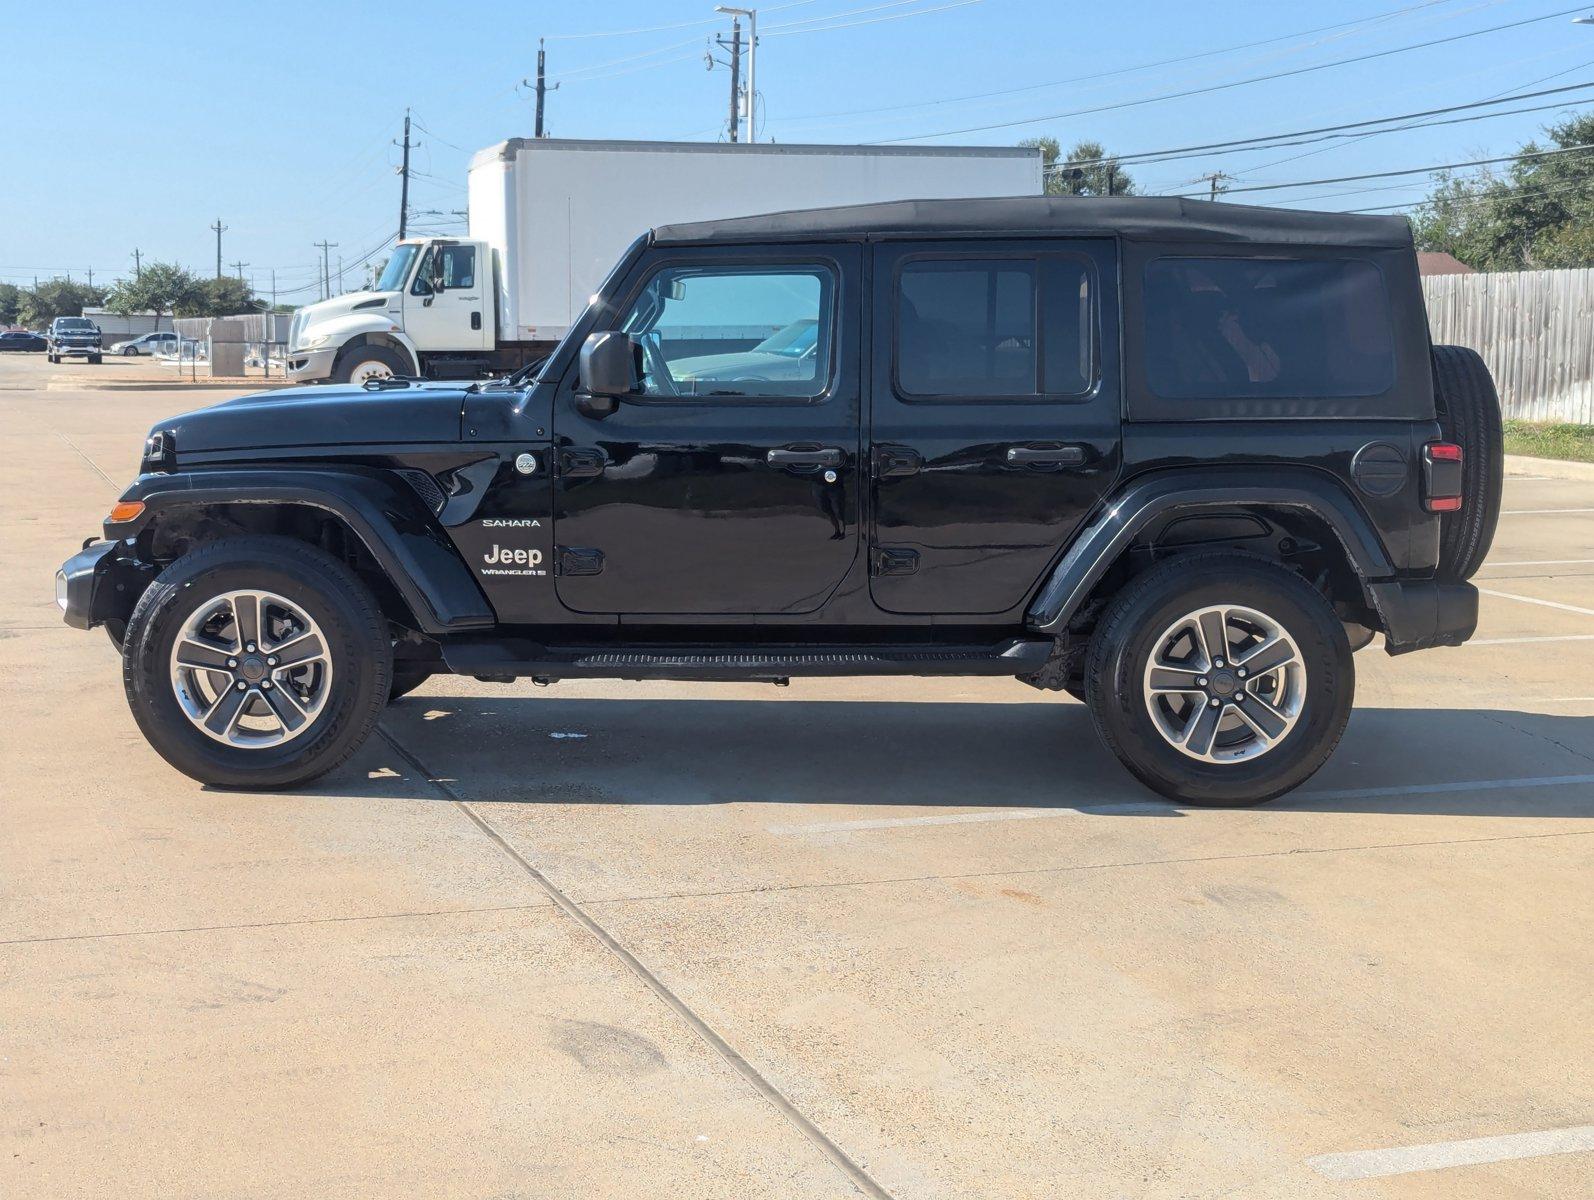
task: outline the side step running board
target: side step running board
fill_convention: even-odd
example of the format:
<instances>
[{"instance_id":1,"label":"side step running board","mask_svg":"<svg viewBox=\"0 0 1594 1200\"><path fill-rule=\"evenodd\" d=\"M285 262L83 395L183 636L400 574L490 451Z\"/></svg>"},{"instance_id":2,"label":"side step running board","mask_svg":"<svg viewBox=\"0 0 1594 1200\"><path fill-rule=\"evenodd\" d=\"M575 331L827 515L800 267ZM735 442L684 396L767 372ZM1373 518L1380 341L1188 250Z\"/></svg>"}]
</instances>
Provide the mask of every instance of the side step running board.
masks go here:
<instances>
[{"instance_id":1,"label":"side step running board","mask_svg":"<svg viewBox=\"0 0 1594 1200\"><path fill-rule=\"evenodd\" d=\"M1039 670L1054 646L1050 639L1011 639L988 646L923 647L822 645L745 649L704 646L657 646L648 648L548 647L529 639L453 640L443 647L443 657L453 673L494 678L531 677L539 680L593 679L781 682L793 677L905 675L910 676L1015 676Z\"/></svg>"}]
</instances>

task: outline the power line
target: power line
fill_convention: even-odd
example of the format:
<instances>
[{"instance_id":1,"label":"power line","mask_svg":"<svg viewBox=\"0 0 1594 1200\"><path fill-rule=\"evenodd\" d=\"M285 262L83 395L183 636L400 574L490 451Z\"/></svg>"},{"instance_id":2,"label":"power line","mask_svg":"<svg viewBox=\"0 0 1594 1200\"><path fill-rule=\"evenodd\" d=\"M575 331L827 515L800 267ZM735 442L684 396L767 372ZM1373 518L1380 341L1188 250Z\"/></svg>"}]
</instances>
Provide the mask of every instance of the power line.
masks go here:
<instances>
[{"instance_id":1,"label":"power line","mask_svg":"<svg viewBox=\"0 0 1594 1200\"><path fill-rule=\"evenodd\" d=\"M1086 75L1004 89L873 108L842 110L805 114L787 118L788 123L839 116L868 115L1002 97L1087 82L1210 58L1349 27L1382 22L1454 0L1424 0L1371 18L1363 18L1292 32L1274 37Z\"/></svg>"},{"instance_id":2,"label":"power line","mask_svg":"<svg viewBox=\"0 0 1594 1200\"><path fill-rule=\"evenodd\" d=\"M1539 159L1586 151L1594 149L1594 143L1569 147L1468 161L1313 180L1253 185L1229 189L1232 194L1300 188L1409 175L1428 174L1473 167ZM1199 198L1199 193L1180 193L1176 198Z\"/></svg>"},{"instance_id":3,"label":"power line","mask_svg":"<svg viewBox=\"0 0 1594 1200\"><path fill-rule=\"evenodd\" d=\"M1557 94L1594 88L1594 80L1582 83L1367 120L1212 143L1188 145L1157 150L1108 155L1098 159L1084 159L1054 164L1049 170L1098 165L1110 159L1124 165L1142 164L1219 152L1275 149L1306 142L1286 139L1304 139L1426 117L1448 114ZM1473 120L1558 108L1563 105L1553 104L1467 118ZM1401 131L1415 126L1405 126L1395 129L1373 131L1379 133ZM1445 124L1453 122L1434 122L1430 124Z\"/></svg>"},{"instance_id":4,"label":"power line","mask_svg":"<svg viewBox=\"0 0 1594 1200\"><path fill-rule=\"evenodd\" d=\"M880 139L878 144L890 144L995 130L1095 114L1213 93L1275 80L1300 76L1347 65L1375 60L1539 23L1582 11L1587 6L1578 6L1534 17L1440 38L1269 74L1098 106L1013 120L928 133Z\"/></svg>"}]
</instances>

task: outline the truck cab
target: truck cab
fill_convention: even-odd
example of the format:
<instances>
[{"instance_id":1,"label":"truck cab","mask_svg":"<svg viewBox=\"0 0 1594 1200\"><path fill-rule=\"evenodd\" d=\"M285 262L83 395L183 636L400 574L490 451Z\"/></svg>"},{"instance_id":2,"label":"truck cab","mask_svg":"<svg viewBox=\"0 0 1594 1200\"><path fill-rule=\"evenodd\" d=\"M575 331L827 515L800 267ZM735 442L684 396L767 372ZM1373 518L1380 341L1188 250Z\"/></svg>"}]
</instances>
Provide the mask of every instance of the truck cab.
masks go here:
<instances>
[{"instance_id":1,"label":"truck cab","mask_svg":"<svg viewBox=\"0 0 1594 1200\"><path fill-rule=\"evenodd\" d=\"M506 365L496 351L495 255L485 242L460 239L412 239L399 242L372 288L348 293L300 308L293 319L289 340L287 377L298 382L332 381L358 384L395 377L470 378Z\"/></svg>"}]
</instances>

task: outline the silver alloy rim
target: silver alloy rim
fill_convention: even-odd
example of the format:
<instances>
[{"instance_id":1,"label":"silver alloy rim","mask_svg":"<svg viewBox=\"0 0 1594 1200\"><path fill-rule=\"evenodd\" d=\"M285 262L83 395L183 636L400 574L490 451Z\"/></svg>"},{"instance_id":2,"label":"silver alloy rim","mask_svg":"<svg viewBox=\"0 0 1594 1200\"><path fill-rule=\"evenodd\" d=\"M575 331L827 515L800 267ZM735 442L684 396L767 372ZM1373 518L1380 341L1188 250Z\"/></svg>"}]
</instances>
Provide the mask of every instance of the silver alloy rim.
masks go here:
<instances>
[{"instance_id":1,"label":"silver alloy rim","mask_svg":"<svg viewBox=\"0 0 1594 1200\"><path fill-rule=\"evenodd\" d=\"M270 749L298 737L314 724L330 694L333 670L324 635L302 607L272 592L240 590L219 595L195 609L174 641L170 664L171 681L178 703L193 725L211 739L230 746L251 749Z\"/></svg>"},{"instance_id":2,"label":"silver alloy rim","mask_svg":"<svg viewBox=\"0 0 1594 1200\"><path fill-rule=\"evenodd\" d=\"M358 385L362 385L371 380L392 378L394 373L388 364L379 360L365 360L355 365L351 372L350 382Z\"/></svg>"},{"instance_id":3,"label":"silver alloy rim","mask_svg":"<svg viewBox=\"0 0 1594 1200\"><path fill-rule=\"evenodd\" d=\"M1254 759L1279 746L1296 724L1304 703L1307 675L1299 648L1281 624L1257 610L1238 606L1211 606L1191 612L1171 624L1154 643L1143 678L1145 702L1155 728L1169 745L1191 758L1210 763L1230 763Z\"/></svg>"}]
</instances>

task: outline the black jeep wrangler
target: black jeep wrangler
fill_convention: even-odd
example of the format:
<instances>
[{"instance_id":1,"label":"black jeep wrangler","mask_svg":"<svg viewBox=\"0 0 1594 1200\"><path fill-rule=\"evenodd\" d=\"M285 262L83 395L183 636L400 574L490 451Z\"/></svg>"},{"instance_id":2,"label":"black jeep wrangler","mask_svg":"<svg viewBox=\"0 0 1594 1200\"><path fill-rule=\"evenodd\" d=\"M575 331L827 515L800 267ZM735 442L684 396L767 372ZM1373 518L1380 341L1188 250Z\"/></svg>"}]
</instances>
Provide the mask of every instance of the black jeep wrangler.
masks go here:
<instances>
[{"instance_id":1,"label":"black jeep wrangler","mask_svg":"<svg viewBox=\"0 0 1594 1200\"><path fill-rule=\"evenodd\" d=\"M1499 408L1487 370L1471 350L1431 346L1408 222L1152 198L1021 198L881 204L657 228L633 244L551 357L515 376L466 386L401 380L250 395L162 422L148 437L140 476L56 583L68 624L106 627L123 652L125 689L138 724L160 754L191 777L227 787L289 787L341 764L370 732L384 704L442 671L495 681L605 678L784 682L799 675L1008 676L1083 699L1108 746L1150 788L1190 804L1262 802L1300 784L1325 761L1346 727L1354 686L1353 652L1381 634L1389 654L1462 643L1475 629L1478 594L1468 582L1492 540L1503 474Z\"/></svg>"}]
</instances>

